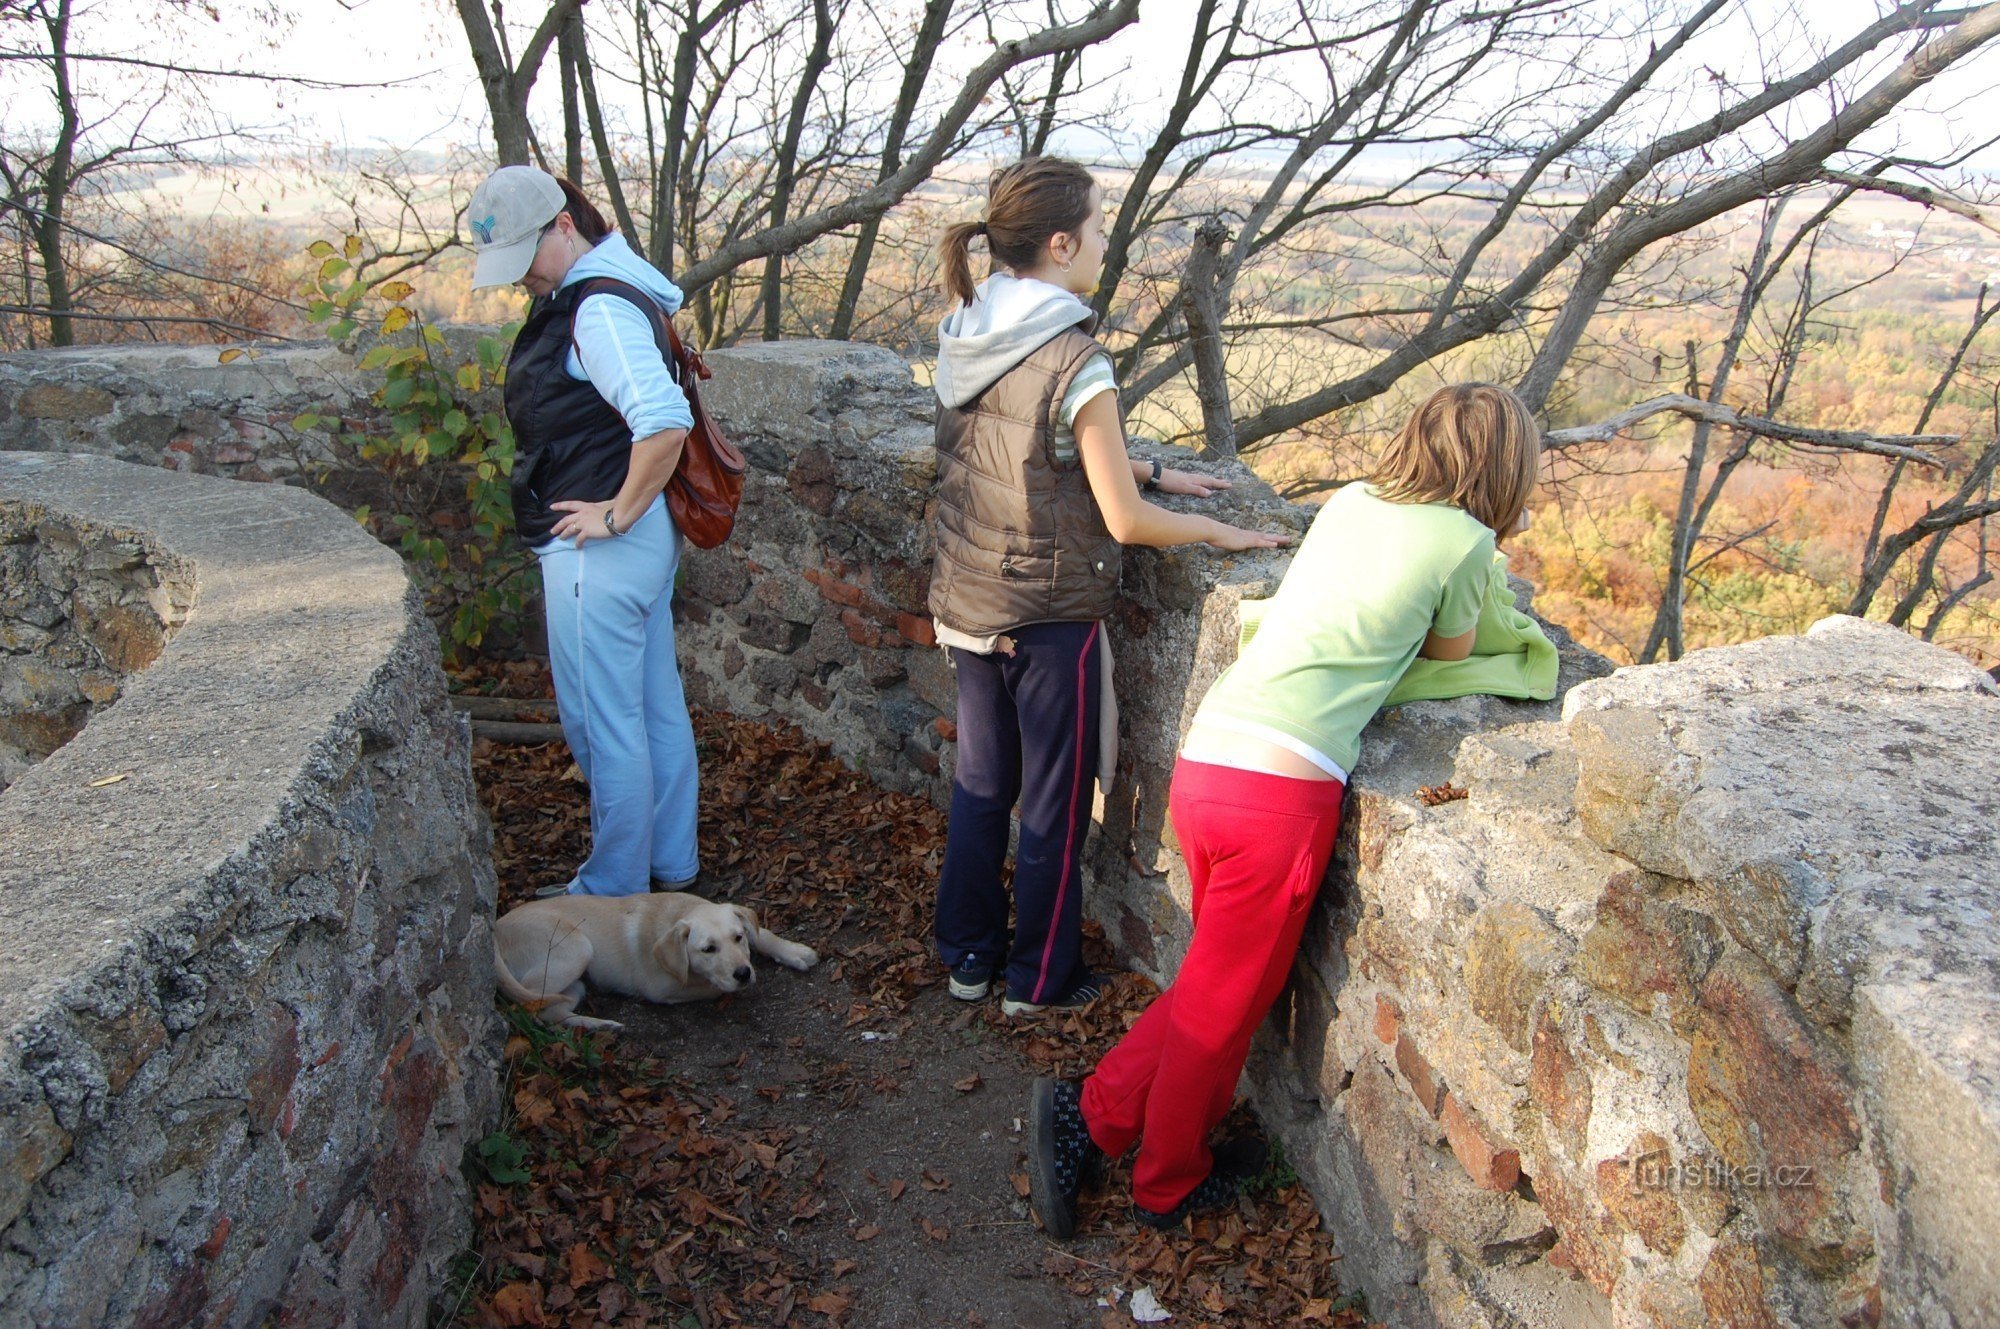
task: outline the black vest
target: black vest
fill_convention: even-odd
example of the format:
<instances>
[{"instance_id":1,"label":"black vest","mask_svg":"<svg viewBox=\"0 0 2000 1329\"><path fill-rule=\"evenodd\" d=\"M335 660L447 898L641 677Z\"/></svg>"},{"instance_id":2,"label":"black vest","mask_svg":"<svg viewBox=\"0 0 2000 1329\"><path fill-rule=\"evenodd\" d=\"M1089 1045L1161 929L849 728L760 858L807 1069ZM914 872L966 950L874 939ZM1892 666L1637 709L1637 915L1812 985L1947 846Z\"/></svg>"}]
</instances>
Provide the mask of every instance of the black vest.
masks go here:
<instances>
[{"instance_id":1,"label":"black vest","mask_svg":"<svg viewBox=\"0 0 2000 1329\"><path fill-rule=\"evenodd\" d=\"M623 418L590 381L571 378L564 366L573 341L573 322L577 304L596 289L624 283L579 281L535 302L511 349L504 395L506 413L515 437L516 459L511 479L511 494L516 533L530 546L545 542L559 516L548 504L564 500L603 502L615 498L627 478L631 455L631 432ZM650 300L635 288L625 287L639 299Z\"/></svg>"}]
</instances>

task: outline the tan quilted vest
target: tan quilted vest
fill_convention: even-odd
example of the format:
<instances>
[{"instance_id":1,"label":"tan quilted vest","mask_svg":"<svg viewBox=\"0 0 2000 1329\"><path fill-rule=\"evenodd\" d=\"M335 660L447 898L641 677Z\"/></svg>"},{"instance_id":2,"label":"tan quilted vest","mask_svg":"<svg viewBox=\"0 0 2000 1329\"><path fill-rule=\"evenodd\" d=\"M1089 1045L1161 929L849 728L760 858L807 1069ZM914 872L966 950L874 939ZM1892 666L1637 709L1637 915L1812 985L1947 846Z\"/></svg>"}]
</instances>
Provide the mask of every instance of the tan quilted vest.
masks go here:
<instances>
[{"instance_id":1,"label":"tan quilted vest","mask_svg":"<svg viewBox=\"0 0 2000 1329\"><path fill-rule=\"evenodd\" d=\"M1051 448L1062 401L1074 377L1102 345L1074 326L1042 345L962 409L940 405L937 421L938 499L934 531L935 553L929 607L938 621L973 636L999 633L1037 622L1098 620L1110 613L1119 581L1121 549L1105 526L1079 459L1059 463Z\"/></svg>"}]
</instances>

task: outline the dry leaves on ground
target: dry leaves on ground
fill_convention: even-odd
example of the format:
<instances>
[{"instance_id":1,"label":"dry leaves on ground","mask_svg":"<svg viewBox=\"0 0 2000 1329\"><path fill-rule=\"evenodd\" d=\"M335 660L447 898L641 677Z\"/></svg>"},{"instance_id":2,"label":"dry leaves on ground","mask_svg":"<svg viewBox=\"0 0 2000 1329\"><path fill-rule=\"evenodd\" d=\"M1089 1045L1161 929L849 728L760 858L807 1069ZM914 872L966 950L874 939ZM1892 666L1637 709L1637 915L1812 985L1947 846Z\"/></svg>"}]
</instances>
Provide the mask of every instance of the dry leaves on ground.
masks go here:
<instances>
[{"instance_id":1,"label":"dry leaves on ground","mask_svg":"<svg viewBox=\"0 0 2000 1329\"><path fill-rule=\"evenodd\" d=\"M476 1268L467 1270L461 1322L485 1326L840 1325L861 1299L850 1259L821 1263L776 1245L774 1231L821 1217L821 1154L797 1131L743 1126L733 1100L676 1078L661 1061L623 1049L615 1039L556 1038L520 1017L508 1046L510 1116L482 1159L489 1178L478 1186ZM859 938L839 950L832 973L852 989L846 1023L880 1030L911 1019L911 1000L943 977L925 942L945 818L925 800L881 790L795 730L699 712L704 890L758 907L774 930ZM1339 1295L1336 1254L1304 1189L1284 1174L1230 1213L1163 1235L1128 1219L1129 1168L1120 1167L1084 1208L1088 1231L1111 1234L1108 1261L1101 1241L1088 1258L1052 1247L1044 1268L1077 1295L1095 1301L1114 1287L1149 1287L1181 1326L1321 1325L1358 1329L1366 1323ZM563 744L526 747L477 742L474 767L491 820L503 911L570 873L588 848L588 801ZM1157 990L1143 977L1119 972L1099 930L1087 928L1086 961L1110 977L1104 996L1084 1010L1009 1021L994 1002L950 1014L954 1029L979 1019L1039 1073L1081 1076L1130 1026ZM549 696L545 665L477 665L459 685L512 696ZM833 1102L861 1093L860 1082L828 1073L811 1090ZM921 1225L940 1260L961 1245L943 1224ZM950 1185L937 1173L922 1174L925 1190ZM974 1076L953 1086L964 1094L982 1091ZM857 1242L880 1234L872 1223L852 1232ZM1107 1322L1131 1323L1123 1309L1106 1312ZM911 1183L892 1179L893 1200ZM897 1092L878 1078L868 1090Z\"/></svg>"}]
</instances>

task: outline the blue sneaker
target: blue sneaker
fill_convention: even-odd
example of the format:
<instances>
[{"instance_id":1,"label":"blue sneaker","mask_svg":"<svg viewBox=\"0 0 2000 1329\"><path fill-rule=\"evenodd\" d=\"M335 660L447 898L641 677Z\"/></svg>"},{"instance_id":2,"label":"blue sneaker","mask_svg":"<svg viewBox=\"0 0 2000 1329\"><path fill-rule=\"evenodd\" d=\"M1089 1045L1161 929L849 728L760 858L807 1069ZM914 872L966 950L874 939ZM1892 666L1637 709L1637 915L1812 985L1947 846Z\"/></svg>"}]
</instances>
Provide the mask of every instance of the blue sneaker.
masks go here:
<instances>
[{"instance_id":1,"label":"blue sneaker","mask_svg":"<svg viewBox=\"0 0 2000 1329\"><path fill-rule=\"evenodd\" d=\"M1040 1003L1008 996L1003 1001L1003 1013L1009 1017L1038 1014L1048 1010L1062 1011L1082 1009L1099 998L1104 991L1104 980L1091 973L1064 994Z\"/></svg>"},{"instance_id":2,"label":"blue sneaker","mask_svg":"<svg viewBox=\"0 0 2000 1329\"><path fill-rule=\"evenodd\" d=\"M989 993L993 979L994 967L991 963L969 955L948 972L948 991L950 996L960 1001L973 1002L983 1000Z\"/></svg>"}]
</instances>

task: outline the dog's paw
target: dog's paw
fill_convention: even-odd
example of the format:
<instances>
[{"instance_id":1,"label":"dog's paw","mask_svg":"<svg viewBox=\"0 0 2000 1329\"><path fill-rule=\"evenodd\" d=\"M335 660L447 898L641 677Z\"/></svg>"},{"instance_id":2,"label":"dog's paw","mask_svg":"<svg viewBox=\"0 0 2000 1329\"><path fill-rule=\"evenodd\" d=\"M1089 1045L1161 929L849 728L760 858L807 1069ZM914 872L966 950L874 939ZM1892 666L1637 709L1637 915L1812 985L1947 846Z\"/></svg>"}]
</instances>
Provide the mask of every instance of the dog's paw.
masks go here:
<instances>
[{"instance_id":1,"label":"dog's paw","mask_svg":"<svg viewBox=\"0 0 2000 1329\"><path fill-rule=\"evenodd\" d=\"M797 943L790 943L787 949L773 956L783 965L794 970L802 972L809 969L818 962L820 957L814 949Z\"/></svg>"}]
</instances>

